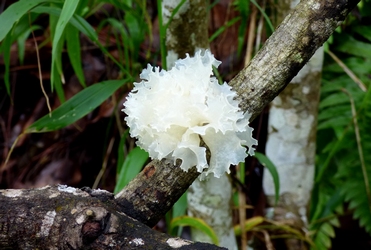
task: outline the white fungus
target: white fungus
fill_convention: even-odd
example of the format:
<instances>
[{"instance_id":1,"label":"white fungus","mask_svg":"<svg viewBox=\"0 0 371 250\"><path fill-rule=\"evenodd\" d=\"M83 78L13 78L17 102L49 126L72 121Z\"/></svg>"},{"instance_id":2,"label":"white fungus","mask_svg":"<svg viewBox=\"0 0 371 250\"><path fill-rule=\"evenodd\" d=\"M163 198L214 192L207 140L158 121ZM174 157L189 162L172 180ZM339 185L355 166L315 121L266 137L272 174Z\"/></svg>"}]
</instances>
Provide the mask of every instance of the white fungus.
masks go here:
<instances>
[{"instance_id":1,"label":"white fungus","mask_svg":"<svg viewBox=\"0 0 371 250\"><path fill-rule=\"evenodd\" d=\"M203 173L201 179L212 172L217 178L229 170L230 165L244 161L247 154L254 155L253 145L257 145L257 141L252 138L252 128L248 126L250 115L241 111L235 98L236 94L226 83L219 85L217 79L213 77L212 66L218 67L221 62L216 60L208 50L203 55L199 50L194 57L186 57L175 62L175 66L170 70L166 71L150 65L140 73L141 83L135 83L132 92L128 95L123 111L128 115L125 119L130 129L131 136L138 139L137 144L142 148L147 151L152 159L167 159L175 162L177 158L182 160L181 168L186 171L195 165L198 171ZM200 145L201 137L210 150L211 156L209 164L206 158L206 149ZM248 154L245 147L248 146Z\"/></svg>"}]
</instances>

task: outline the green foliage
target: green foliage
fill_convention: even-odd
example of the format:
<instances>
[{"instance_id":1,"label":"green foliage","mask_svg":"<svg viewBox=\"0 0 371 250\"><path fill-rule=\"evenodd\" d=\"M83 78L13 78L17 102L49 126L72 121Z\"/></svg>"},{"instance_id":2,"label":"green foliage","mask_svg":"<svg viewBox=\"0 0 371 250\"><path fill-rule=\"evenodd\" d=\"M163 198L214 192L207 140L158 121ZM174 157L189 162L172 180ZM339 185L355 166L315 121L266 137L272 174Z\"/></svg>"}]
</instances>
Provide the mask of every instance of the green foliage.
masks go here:
<instances>
[{"instance_id":1,"label":"green foliage","mask_svg":"<svg viewBox=\"0 0 371 250\"><path fill-rule=\"evenodd\" d=\"M250 1L238 0L237 0L233 2L236 6L236 9L239 11L241 19L241 23L239 27L238 34L238 48L237 52L238 56L240 56L242 52L242 50L245 40L245 38L247 30L248 18L250 14Z\"/></svg>"},{"instance_id":2,"label":"green foliage","mask_svg":"<svg viewBox=\"0 0 371 250\"><path fill-rule=\"evenodd\" d=\"M132 1L102 0L21 0L9 6L0 16L0 52L3 56L5 67L4 81L8 94L11 95L9 75L10 69L10 50L13 43L17 42L19 59L20 63L24 62L25 46L25 41L30 38L31 32L43 29L34 23L47 15L49 16L49 26L44 35L47 39L37 46L41 47L51 43L51 89L55 90L62 104L50 113L31 124L23 133L48 132L62 129L74 123L79 119L91 112L120 88L128 82L133 82L133 76L137 76L142 67L138 62L140 47L151 27L146 7L146 1L142 0ZM108 58L120 69L118 80L109 80L87 86L85 79L81 55L80 37L82 33ZM122 141L121 149L125 148L124 152L120 152L117 173L119 177L117 189L126 184L140 169L148 158L147 154L136 148L129 153L125 145L125 140ZM85 88L67 101L65 101L65 94L63 89L65 64L69 65L64 56L62 61L63 52L68 55L69 62L81 85ZM98 38L100 27L106 28L117 38L116 43L119 53L119 61L114 58L107 48ZM99 11L105 12L102 6L110 4L115 8L115 16L108 15L96 29L85 19ZM133 157L138 157L138 161L134 164ZM10 151L14 148L15 142Z\"/></svg>"},{"instance_id":3,"label":"green foliage","mask_svg":"<svg viewBox=\"0 0 371 250\"><path fill-rule=\"evenodd\" d=\"M313 237L318 249L329 249L331 245L331 239L334 235L333 227L339 226L336 216L343 214L340 209L345 203L353 211L353 215L365 229L371 235L371 192L370 188L371 168L371 144L369 143L371 136L369 132L371 128L371 94L370 85L371 81L369 76L371 68L371 27L362 25L354 20L348 24L349 28L333 35L333 39L329 47L350 70L354 74L361 80L368 90L364 92L352 79L349 73L331 58L327 58L323 72L323 82L318 123L316 174L315 185L312 195L312 205L310 214L311 224L311 230L315 233Z\"/></svg>"},{"instance_id":4,"label":"green foliage","mask_svg":"<svg viewBox=\"0 0 371 250\"><path fill-rule=\"evenodd\" d=\"M54 84L60 84L61 82L56 80L57 77L63 77L61 57L64 39L63 35L65 28L75 11L79 2L74 0L65 0L62 8L61 13L57 21L56 26L52 30L54 31L52 35L52 57L51 80L51 85L53 90ZM63 99L61 96L63 92L58 92L60 98ZM62 87L58 85L59 89Z\"/></svg>"},{"instance_id":5,"label":"green foliage","mask_svg":"<svg viewBox=\"0 0 371 250\"><path fill-rule=\"evenodd\" d=\"M118 166L117 171L117 175L118 177L114 192L114 193L118 193L120 191L139 173L143 167L143 166L148 159L148 153L138 147L133 148L126 157L121 166ZM119 155L124 155L124 153L122 150L123 144L121 143L120 142Z\"/></svg>"},{"instance_id":6,"label":"green foliage","mask_svg":"<svg viewBox=\"0 0 371 250\"><path fill-rule=\"evenodd\" d=\"M83 90L77 94L47 115L34 122L31 126L26 129L25 133L46 132L57 130L61 129L73 123L87 114L97 107L110 96L120 87L126 82L122 80L111 80L106 82L97 83Z\"/></svg>"},{"instance_id":7,"label":"green foliage","mask_svg":"<svg viewBox=\"0 0 371 250\"><path fill-rule=\"evenodd\" d=\"M188 226L193 227L201 231L207 235L208 236L209 236L212 241L213 244L217 245L219 244L219 240L213 229L208 225L202 219L186 216L181 216L173 219L170 224L170 231L173 231L176 227L183 226Z\"/></svg>"},{"instance_id":8,"label":"green foliage","mask_svg":"<svg viewBox=\"0 0 371 250\"><path fill-rule=\"evenodd\" d=\"M273 179L275 190L275 205L278 202L280 194L279 193L280 185L279 177L276 166L272 163L268 157L263 154L257 152L256 151L255 156L259 161L270 173Z\"/></svg>"}]
</instances>

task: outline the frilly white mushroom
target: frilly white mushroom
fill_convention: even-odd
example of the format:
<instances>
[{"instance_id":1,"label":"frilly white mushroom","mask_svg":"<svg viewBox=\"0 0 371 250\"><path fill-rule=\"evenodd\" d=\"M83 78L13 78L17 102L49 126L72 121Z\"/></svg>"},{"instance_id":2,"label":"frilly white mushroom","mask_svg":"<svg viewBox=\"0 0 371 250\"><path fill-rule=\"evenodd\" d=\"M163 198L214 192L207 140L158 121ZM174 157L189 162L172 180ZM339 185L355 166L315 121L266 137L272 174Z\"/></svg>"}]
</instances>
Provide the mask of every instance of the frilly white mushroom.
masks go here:
<instances>
[{"instance_id":1,"label":"frilly white mushroom","mask_svg":"<svg viewBox=\"0 0 371 250\"><path fill-rule=\"evenodd\" d=\"M138 139L137 144L142 148L147 151L152 159L167 159L175 162L179 158L182 162L180 168L186 171L195 165L198 171L202 173L201 179L212 172L217 178L229 170L230 165L242 162L248 154L254 154L253 145L257 145L257 140L251 137L253 129L248 126L250 115L242 112L238 106L238 102L234 99L237 95L226 83L219 85L217 79L213 78L212 66L218 67L221 62L216 60L208 50L203 55L199 50L194 57L188 57L177 61L172 69L167 71L154 68L150 65L140 73L141 83L134 83L134 88L128 96L123 111L128 115L125 119L130 129L130 135ZM211 156L209 164L206 158L206 149L200 145L201 137L210 150ZM245 146L249 147L247 155Z\"/></svg>"}]
</instances>

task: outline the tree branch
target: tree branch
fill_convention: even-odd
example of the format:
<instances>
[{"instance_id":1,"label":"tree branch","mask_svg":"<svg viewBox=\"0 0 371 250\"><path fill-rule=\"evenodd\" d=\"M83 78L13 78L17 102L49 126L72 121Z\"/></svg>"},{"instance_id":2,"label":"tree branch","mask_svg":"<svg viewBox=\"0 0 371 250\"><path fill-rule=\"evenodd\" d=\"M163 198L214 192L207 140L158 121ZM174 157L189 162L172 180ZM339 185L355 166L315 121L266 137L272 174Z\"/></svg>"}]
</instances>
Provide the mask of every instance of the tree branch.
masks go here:
<instances>
[{"instance_id":1,"label":"tree branch","mask_svg":"<svg viewBox=\"0 0 371 250\"><path fill-rule=\"evenodd\" d=\"M252 114L251 121L281 92L312 56L315 52L328 38L357 4L360 0L336 1L314 0L302 0L300 4L288 15L247 67L243 70L229 83L237 93L241 109ZM199 174L193 169L187 173L180 169L179 164L173 166L163 161L153 161L126 187L116 197L124 207L124 211L145 224L152 226L164 216L196 178ZM142 207L143 203L147 205Z\"/></svg>"},{"instance_id":2,"label":"tree branch","mask_svg":"<svg viewBox=\"0 0 371 250\"><path fill-rule=\"evenodd\" d=\"M283 21L246 68L241 71L229 84L237 93L241 109L252 114L251 121L263 110L263 108L267 105L277 96L308 61L319 47L331 36L334 31L345 19L348 14L357 4L359 0L332 1L320 0L302 0L296 7Z\"/></svg>"}]
</instances>

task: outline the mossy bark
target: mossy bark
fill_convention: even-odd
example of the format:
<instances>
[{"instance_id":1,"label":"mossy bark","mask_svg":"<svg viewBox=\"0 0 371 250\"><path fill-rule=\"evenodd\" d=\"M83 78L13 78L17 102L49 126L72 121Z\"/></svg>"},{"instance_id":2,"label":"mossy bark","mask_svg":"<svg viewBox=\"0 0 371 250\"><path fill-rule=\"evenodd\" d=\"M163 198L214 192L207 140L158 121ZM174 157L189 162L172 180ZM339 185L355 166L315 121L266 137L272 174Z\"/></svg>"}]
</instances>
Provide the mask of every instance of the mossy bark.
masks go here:
<instances>
[{"instance_id":1,"label":"mossy bark","mask_svg":"<svg viewBox=\"0 0 371 250\"><path fill-rule=\"evenodd\" d=\"M165 25L169 22L166 34L167 62L167 67L170 69L174 64L175 60L181 58L185 58L187 53L192 56L197 49L205 49L209 47L208 36L208 16L207 5L208 1L200 0L187 0L173 17L172 21L170 18L175 8L182 1L178 0L164 0L162 3L163 21L163 25Z\"/></svg>"}]
</instances>

